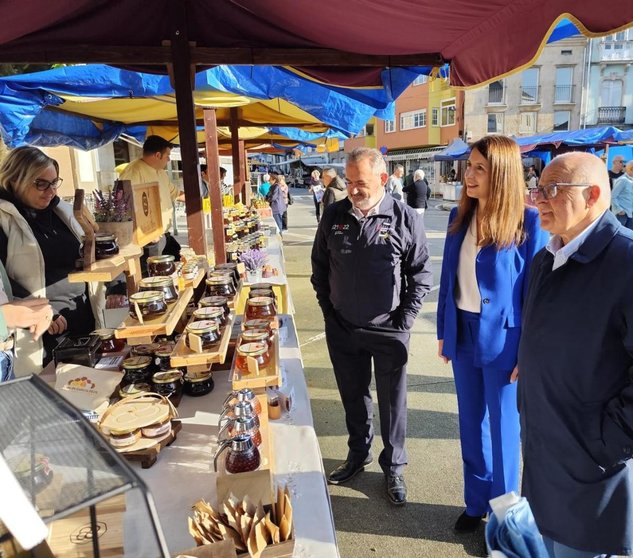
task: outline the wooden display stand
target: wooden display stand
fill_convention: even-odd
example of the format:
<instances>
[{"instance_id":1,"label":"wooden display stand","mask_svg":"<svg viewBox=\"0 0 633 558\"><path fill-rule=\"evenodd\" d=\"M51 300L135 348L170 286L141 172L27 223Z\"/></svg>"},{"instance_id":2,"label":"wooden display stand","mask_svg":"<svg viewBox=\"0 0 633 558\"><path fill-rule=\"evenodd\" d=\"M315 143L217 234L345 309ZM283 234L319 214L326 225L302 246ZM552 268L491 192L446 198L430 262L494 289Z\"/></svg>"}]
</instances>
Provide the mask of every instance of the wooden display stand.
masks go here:
<instances>
[{"instance_id":1,"label":"wooden display stand","mask_svg":"<svg viewBox=\"0 0 633 558\"><path fill-rule=\"evenodd\" d=\"M172 444L176 440L178 432L182 429L182 424L180 420L172 420L172 429L169 435L154 446L143 450L127 452L120 452L127 460L140 462L143 469L150 468L157 460L159 454L162 449Z\"/></svg>"},{"instance_id":2,"label":"wooden display stand","mask_svg":"<svg viewBox=\"0 0 633 558\"><path fill-rule=\"evenodd\" d=\"M252 362L256 368L247 375L242 374L236 369L235 362L235 356L231 368L231 381L233 390L239 390L244 388L248 388L258 390L268 387L277 386L281 386L281 373L279 355L279 333L274 330L273 337L273 342L269 352L270 356L270 363L268 367L260 370L256 362ZM240 339L238 339L237 346L240 346Z\"/></svg>"},{"instance_id":3,"label":"wooden display stand","mask_svg":"<svg viewBox=\"0 0 633 558\"><path fill-rule=\"evenodd\" d=\"M251 500L256 502L261 500L264 505L273 503L275 499L273 488L274 454L272 446L267 407L267 399L265 394L258 394L258 398L263 409L259 417L262 442L258 449L260 454L260 467L255 471L233 474L227 473L224 467L224 459L226 451L218 458L218 469L216 483L216 492L217 502L224 502L231 494L241 500L248 495Z\"/></svg>"},{"instance_id":4,"label":"wooden display stand","mask_svg":"<svg viewBox=\"0 0 633 558\"><path fill-rule=\"evenodd\" d=\"M171 356L171 365L176 368L186 367L189 372L205 372L209 370L212 364L218 363L223 364L226 358L234 322L235 316L231 313L224 328L218 347L216 351L211 351L195 352L186 345L185 339L186 333L183 334L178 341Z\"/></svg>"},{"instance_id":5,"label":"wooden display stand","mask_svg":"<svg viewBox=\"0 0 633 558\"><path fill-rule=\"evenodd\" d=\"M128 344L133 345L146 344L152 342L153 337L160 335L171 335L179 322L189 302L193 295L193 288L188 288L181 292L177 301L173 303L169 303L167 312L164 314L155 318L145 319L143 324L130 316L115 330L115 338L125 338Z\"/></svg>"}]
</instances>

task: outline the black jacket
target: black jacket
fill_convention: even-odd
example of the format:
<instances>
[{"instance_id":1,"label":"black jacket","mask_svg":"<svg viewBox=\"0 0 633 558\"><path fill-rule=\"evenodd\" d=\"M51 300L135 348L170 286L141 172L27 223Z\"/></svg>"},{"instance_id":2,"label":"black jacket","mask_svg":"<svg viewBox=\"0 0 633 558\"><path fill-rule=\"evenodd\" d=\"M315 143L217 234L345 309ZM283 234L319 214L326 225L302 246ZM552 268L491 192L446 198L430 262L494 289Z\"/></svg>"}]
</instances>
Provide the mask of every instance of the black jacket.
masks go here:
<instances>
[{"instance_id":1,"label":"black jacket","mask_svg":"<svg viewBox=\"0 0 633 558\"><path fill-rule=\"evenodd\" d=\"M328 207L323 214L315 239L312 252L312 282L319 303L325 316L334 310L354 326L407 330L412 326L424 298L432 287L432 276L427 241L421 217L409 207L385 194L378 213L359 222L351 212L351 202L347 198Z\"/></svg>"},{"instance_id":2,"label":"black jacket","mask_svg":"<svg viewBox=\"0 0 633 558\"><path fill-rule=\"evenodd\" d=\"M418 209L422 208L427 209L428 205L427 201L430 196L430 189L426 180L425 179L415 181L413 184L404 187L403 191L407 196L407 204L411 207Z\"/></svg>"}]
</instances>

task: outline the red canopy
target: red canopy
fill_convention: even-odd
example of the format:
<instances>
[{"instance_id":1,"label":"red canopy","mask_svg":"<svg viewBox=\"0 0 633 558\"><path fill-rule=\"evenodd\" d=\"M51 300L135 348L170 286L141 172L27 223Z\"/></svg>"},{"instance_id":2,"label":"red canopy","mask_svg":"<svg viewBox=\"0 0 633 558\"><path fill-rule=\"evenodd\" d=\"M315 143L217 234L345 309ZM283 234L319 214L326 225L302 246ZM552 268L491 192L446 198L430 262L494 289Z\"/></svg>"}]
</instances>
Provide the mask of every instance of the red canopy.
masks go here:
<instances>
[{"instance_id":1,"label":"red canopy","mask_svg":"<svg viewBox=\"0 0 633 558\"><path fill-rule=\"evenodd\" d=\"M107 62L132 66L142 64L164 64L166 49L162 45L178 32L197 44L191 60L198 64L282 64L294 66L316 78L339 85L377 85L380 70L386 66L451 63L451 82L455 85L475 85L504 74L530 62L557 18L566 13L579 28L593 34L605 34L633 24L633 3L629 0L441 0L320 0L316 2L304 0L6 0L3 4L3 24L0 28L0 62Z\"/></svg>"}]
</instances>

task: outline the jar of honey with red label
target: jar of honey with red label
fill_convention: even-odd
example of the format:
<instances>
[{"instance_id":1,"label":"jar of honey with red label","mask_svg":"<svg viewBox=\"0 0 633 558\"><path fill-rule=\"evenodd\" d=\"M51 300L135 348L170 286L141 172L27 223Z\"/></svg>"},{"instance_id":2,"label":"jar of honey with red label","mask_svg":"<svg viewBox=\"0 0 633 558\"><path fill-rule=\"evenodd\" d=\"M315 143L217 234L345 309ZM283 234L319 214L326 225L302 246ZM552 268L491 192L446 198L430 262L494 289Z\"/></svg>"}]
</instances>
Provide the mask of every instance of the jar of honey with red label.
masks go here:
<instances>
[{"instance_id":1,"label":"jar of honey with red label","mask_svg":"<svg viewBox=\"0 0 633 558\"><path fill-rule=\"evenodd\" d=\"M236 348L236 359L235 364L236 368L242 375L255 374L258 368L260 372L269 366L270 362L270 356L268 350L268 346L264 343L247 343Z\"/></svg>"},{"instance_id":2,"label":"jar of honey with red label","mask_svg":"<svg viewBox=\"0 0 633 558\"><path fill-rule=\"evenodd\" d=\"M274 300L270 297L255 297L247 300L246 303L245 316L246 320L257 319L265 319L272 321L276 315L276 310Z\"/></svg>"}]
</instances>

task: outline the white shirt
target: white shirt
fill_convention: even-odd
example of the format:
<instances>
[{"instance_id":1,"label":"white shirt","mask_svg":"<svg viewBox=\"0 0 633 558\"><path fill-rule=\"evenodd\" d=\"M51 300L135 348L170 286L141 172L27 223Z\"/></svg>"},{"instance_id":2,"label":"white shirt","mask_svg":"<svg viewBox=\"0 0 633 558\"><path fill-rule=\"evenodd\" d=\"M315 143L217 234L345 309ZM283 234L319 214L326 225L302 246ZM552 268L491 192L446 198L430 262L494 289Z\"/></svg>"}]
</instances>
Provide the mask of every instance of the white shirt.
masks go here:
<instances>
[{"instance_id":1,"label":"white shirt","mask_svg":"<svg viewBox=\"0 0 633 558\"><path fill-rule=\"evenodd\" d=\"M476 274L476 259L478 254L481 249L477 242L477 219L475 210L460 249L457 271L457 278L455 299L457 308L468 312L481 313L481 296L479 290Z\"/></svg>"},{"instance_id":2,"label":"white shirt","mask_svg":"<svg viewBox=\"0 0 633 558\"><path fill-rule=\"evenodd\" d=\"M558 235L551 237L545 248L554 256L554 260L552 270L555 270L565 264L572 255L575 254L591 232L596 226L601 217L607 212L605 211L578 235L567 244L563 245L562 238Z\"/></svg>"},{"instance_id":3,"label":"white shirt","mask_svg":"<svg viewBox=\"0 0 633 558\"><path fill-rule=\"evenodd\" d=\"M379 201L371 208L369 210L365 216L361 210L355 207L352 201L352 207L350 213L359 221L368 217L379 214L379 207L383 200L385 196L385 192L383 190L383 194Z\"/></svg>"}]
</instances>

